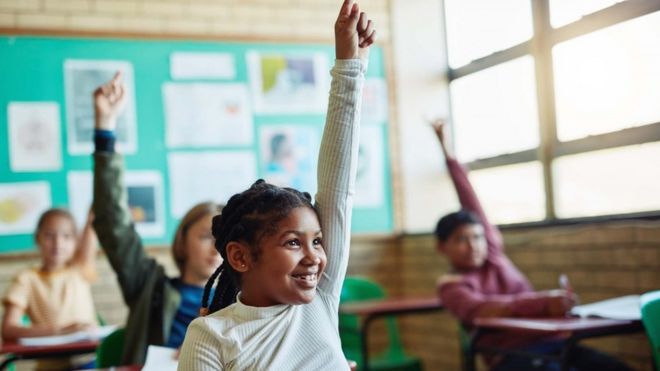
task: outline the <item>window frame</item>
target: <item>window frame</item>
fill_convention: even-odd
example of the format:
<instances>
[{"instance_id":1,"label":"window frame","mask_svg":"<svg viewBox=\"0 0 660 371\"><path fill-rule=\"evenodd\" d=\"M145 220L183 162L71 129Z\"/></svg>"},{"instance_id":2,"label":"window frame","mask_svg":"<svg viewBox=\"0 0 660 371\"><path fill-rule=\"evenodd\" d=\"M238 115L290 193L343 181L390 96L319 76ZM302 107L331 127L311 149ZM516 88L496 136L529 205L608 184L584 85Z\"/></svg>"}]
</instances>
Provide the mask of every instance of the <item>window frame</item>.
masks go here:
<instances>
[{"instance_id":1,"label":"window frame","mask_svg":"<svg viewBox=\"0 0 660 371\"><path fill-rule=\"evenodd\" d=\"M539 119L539 147L532 149L483 158L466 163L467 167L472 170L478 170L539 160L543 169L546 217L539 221L506 224L511 227L534 227L544 225L563 225L627 219L660 219L660 210L579 218L557 218L555 209L552 164L557 157L626 146L660 141L660 122L562 142L557 138L552 48L557 44L627 21L660 11L660 0L627 0L584 16L580 19L557 28L551 27L549 0L529 0L531 4L533 29L533 34L530 40L472 61L466 65L456 68L448 67L447 31L444 27L447 83L469 75L527 55L533 56L535 68L535 78ZM442 18L446 19L444 0L442 7ZM451 116L451 96L449 96L449 111Z\"/></svg>"}]
</instances>

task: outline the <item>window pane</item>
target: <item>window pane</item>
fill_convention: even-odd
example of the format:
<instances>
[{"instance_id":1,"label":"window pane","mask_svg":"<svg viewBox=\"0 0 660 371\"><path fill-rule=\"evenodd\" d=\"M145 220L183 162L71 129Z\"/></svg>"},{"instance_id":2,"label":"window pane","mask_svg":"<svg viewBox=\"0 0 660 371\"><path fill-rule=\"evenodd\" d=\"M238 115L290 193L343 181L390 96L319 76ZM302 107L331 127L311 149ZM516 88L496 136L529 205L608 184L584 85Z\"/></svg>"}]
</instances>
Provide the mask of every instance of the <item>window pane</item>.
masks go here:
<instances>
[{"instance_id":1,"label":"window pane","mask_svg":"<svg viewBox=\"0 0 660 371\"><path fill-rule=\"evenodd\" d=\"M557 116L558 140L565 141L660 121L660 47L660 11L652 14L556 45L553 51Z\"/></svg>"},{"instance_id":2,"label":"window pane","mask_svg":"<svg viewBox=\"0 0 660 371\"><path fill-rule=\"evenodd\" d=\"M511 165L470 172L470 179L478 193L487 215L493 223L501 224L542 220L545 216L545 193L543 183L542 165L538 162L527 163Z\"/></svg>"},{"instance_id":3,"label":"window pane","mask_svg":"<svg viewBox=\"0 0 660 371\"><path fill-rule=\"evenodd\" d=\"M450 66L454 68L464 65L473 60L510 47L530 39L533 33L530 0L445 0L445 17L447 33L447 40Z\"/></svg>"},{"instance_id":4,"label":"window pane","mask_svg":"<svg viewBox=\"0 0 660 371\"><path fill-rule=\"evenodd\" d=\"M660 141L647 144L623 147L562 157L555 160L553 165L556 209L558 217L577 217L660 210Z\"/></svg>"},{"instance_id":5,"label":"window pane","mask_svg":"<svg viewBox=\"0 0 660 371\"><path fill-rule=\"evenodd\" d=\"M572 22L579 20L582 16L590 14L613 5L623 1L621 0L550 0L550 9L551 25L555 28L557 28Z\"/></svg>"},{"instance_id":6,"label":"window pane","mask_svg":"<svg viewBox=\"0 0 660 371\"><path fill-rule=\"evenodd\" d=\"M533 60L529 55L464 77L453 81L450 86L457 155L463 162L537 147L539 142L537 104Z\"/></svg>"}]
</instances>

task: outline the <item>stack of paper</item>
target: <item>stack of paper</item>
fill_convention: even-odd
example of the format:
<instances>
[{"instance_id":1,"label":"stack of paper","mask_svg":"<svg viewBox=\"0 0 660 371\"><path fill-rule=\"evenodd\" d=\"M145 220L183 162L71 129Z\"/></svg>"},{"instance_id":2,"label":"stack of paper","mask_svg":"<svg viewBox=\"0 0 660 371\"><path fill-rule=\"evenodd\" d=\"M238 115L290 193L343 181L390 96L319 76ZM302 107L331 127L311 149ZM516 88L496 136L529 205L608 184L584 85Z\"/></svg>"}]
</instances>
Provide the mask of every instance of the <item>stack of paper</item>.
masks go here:
<instances>
[{"instance_id":1,"label":"stack of paper","mask_svg":"<svg viewBox=\"0 0 660 371\"><path fill-rule=\"evenodd\" d=\"M641 320L640 298L639 295L630 295L578 306L577 306L572 309L571 313L581 317L590 317L590 316L614 319L629 320Z\"/></svg>"},{"instance_id":2,"label":"stack of paper","mask_svg":"<svg viewBox=\"0 0 660 371\"><path fill-rule=\"evenodd\" d=\"M37 337L33 337L19 338L18 340L19 344L27 346L43 346L58 345L77 342L80 341L99 340L107 336L115 330L117 326L111 325L103 326L87 331L80 331L64 335L60 335Z\"/></svg>"}]
</instances>

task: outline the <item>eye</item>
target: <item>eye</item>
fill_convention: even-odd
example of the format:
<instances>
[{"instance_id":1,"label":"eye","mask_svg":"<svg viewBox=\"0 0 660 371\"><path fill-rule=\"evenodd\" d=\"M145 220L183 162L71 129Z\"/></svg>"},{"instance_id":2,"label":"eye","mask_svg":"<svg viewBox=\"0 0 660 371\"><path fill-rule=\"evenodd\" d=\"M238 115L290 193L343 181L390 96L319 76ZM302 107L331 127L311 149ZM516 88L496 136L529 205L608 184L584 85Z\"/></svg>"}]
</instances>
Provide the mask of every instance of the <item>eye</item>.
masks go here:
<instances>
[{"instance_id":1,"label":"eye","mask_svg":"<svg viewBox=\"0 0 660 371\"><path fill-rule=\"evenodd\" d=\"M292 239L285 242L286 247L287 246L297 247L300 246L300 241L297 239Z\"/></svg>"},{"instance_id":2,"label":"eye","mask_svg":"<svg viewBox=\"0 0 660 371\"><path fill-rule=\"evenodd\" d=\"M313 240L313 244L316 246L321 246L322 244L322 239L320 238L316 238Z\"/></svg>"}]
</instances>

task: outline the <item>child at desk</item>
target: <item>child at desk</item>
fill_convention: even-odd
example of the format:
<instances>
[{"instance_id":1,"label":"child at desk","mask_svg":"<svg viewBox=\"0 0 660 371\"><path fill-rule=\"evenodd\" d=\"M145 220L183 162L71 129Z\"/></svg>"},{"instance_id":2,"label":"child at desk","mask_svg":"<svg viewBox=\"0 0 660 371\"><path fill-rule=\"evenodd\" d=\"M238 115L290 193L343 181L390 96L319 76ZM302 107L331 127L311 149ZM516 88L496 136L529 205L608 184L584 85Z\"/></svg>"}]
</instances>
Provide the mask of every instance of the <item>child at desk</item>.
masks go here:
<instances>
[{"instance_id":1,"label":"child at desk","mask_svg":"<svg viewBox=\"0 0 660 371\"><path fill-rule=\"evenodd\" d=\"M148 344L161 345L176 348L180 347L189 324L198 314L205 283L221 262L220 256L214 248L211 232L211 219L221 211L221 206L211 202L200 203L189 210L179 223L172 246L172 255L181 275L175 278L168 277L163 267L145 253L141 240L132 221L127 201L127 192L124 185L122 157L114 151L116 122L124 103L124 85L119 71L110 82L98 88L94 93L95 113L94 196L93 209L97 216L94 224L102 247L117 276L124 299L129 308L129 315L125 328L122 363L130 365L144 364Z\"/></svg>"},{"instance_id":2,"label":"child at desk","mask_svg":"<svg viewBox=\"0 0 660 371\"><path fill-rule=\"evenodd\" d=\"M447 167L462 206L462 210L446 215L438 221L435 232L438 251L448 259L453 271L439 278L438 293L444 306L469 329L474 319L480 317L564 317L576 302L576 296L567 290L534 291L529 282L504 253L502 237L498 229L489 222L464 169L452 155L446 142L443 121L436 121L432 124L436 133L446 160ZM514 337L505 335L493 334L483 336L477 345L505 348L518 348L539 353L555 353L561 350L562 338L544 338L521 334ZM629 370L626 366L617 360L586 347L576 346L571 357L572 370ZM508 355L503 357L486 357L485 362L495 371L523 370L559 370L559 363L520 356Z\"/></svg>"},{"instance_id":3,"label":"child at desk","mask_svg":"<svg viewBox=\"0 0 660 371\"><path fill-rule=\"evenodd\" d=\"M91 212L80 236L77 235L76 226L72 216L67 210L54 208L44 212L38 221L35 233L35 240L40 252L41 260L40 267L23 270L14 278L3 299L5 310L2 322L2 336L5 341L15 341L20 338L59 335L89 329L98 325L91 290L91 284L96 277L95 258L96 236L92 227L93 216ZM65 368L71 366L68 360L39 361L37 369ZM31 323L25 327L22 323L25 314Z\"/></svg>"},{"instance_id":4,"label":"child at desk","mask_svg":"<svg viewBox=\"0 0 660 371\"><path fill-rule=\"evenodd\" d=\"M356 176L359 128L359 106L369 47L374 40L375 34L372 23L352 0L345 0L335 25L336 56L327 117L319 156L317 205L312 205L310 195L290 188L281 188L259 180L247 190L232 197L221 215L213 219L213 233L216 238L216 246L225 260L208 283L207 290L219 276L219 282L209 308L211 314L197 319L191 324L182 348L179 370L303 370L308 369L347 370L349 366L342 352L338 331L339 294L347 268L353 196Z\"/></svg>"}]
</instances>

